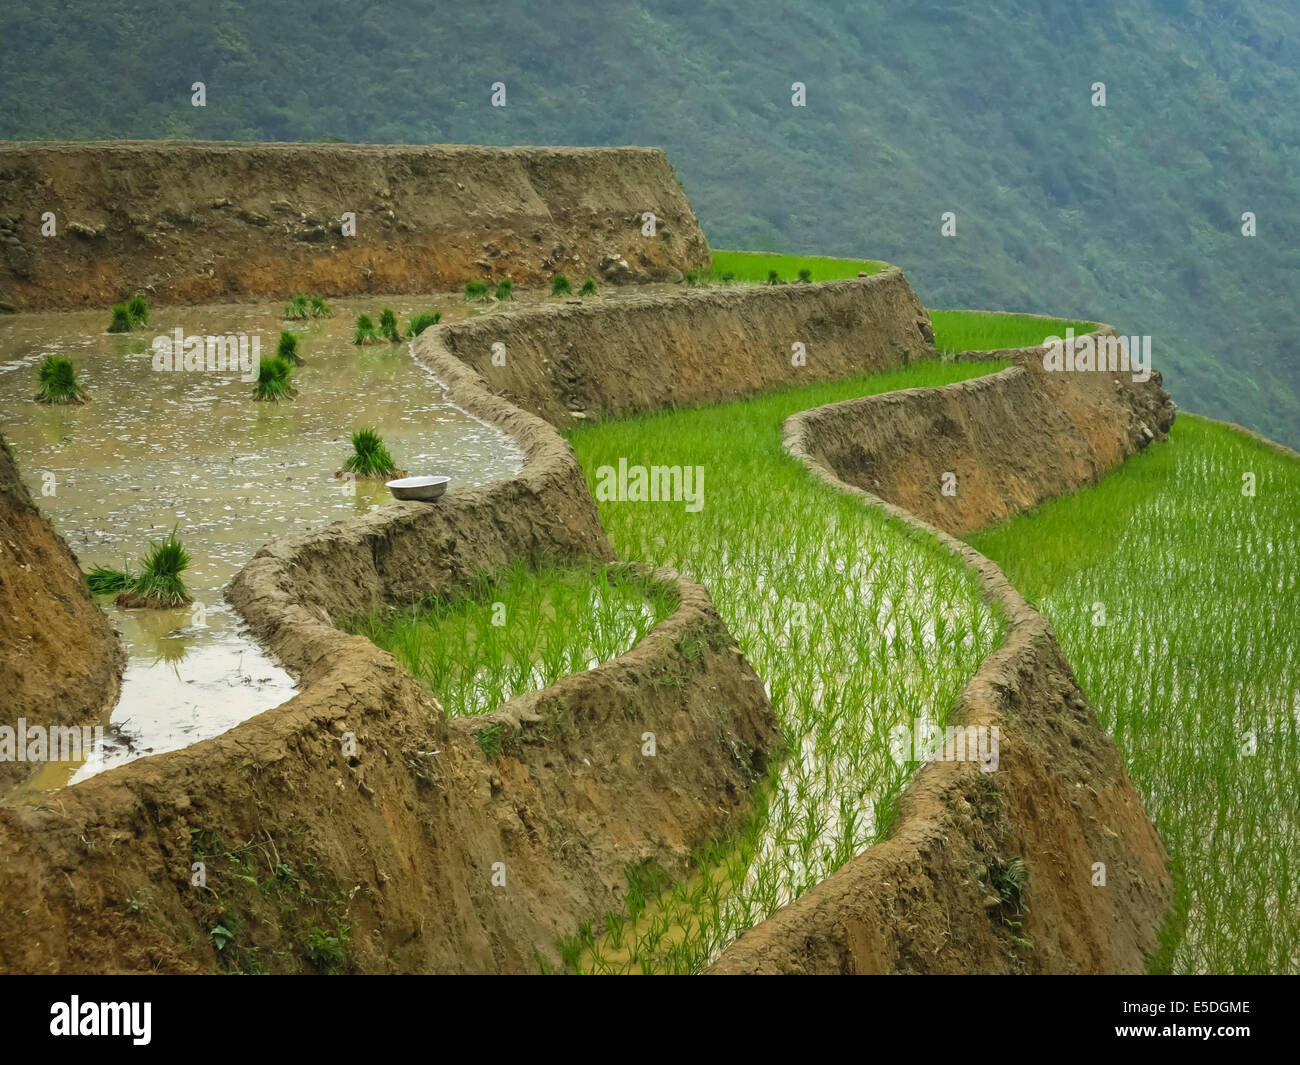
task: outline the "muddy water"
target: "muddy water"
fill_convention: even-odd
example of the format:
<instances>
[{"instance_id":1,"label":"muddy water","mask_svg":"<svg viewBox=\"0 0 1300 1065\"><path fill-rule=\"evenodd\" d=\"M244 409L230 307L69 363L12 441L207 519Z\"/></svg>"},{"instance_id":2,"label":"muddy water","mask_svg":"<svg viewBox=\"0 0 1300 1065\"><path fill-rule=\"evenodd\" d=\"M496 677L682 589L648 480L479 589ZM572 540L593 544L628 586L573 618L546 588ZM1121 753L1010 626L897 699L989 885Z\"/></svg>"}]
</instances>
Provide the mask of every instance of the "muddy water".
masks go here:
<instances>
[{"instance_id":1,"label":"muddy water","mask_svg":"<svg viewBox=\"0 0 1300 1065\"><path fill-rule=\"evenodd\" d=\"M137 570L140 555L175 526L193 561L183 576L196 605L167 611L121 610L107 596L99 599L122 636L129 658L120 702L105 721L104 740L82 766L53 762L35 786L55 787L143 755L171 750L216 735L290 697L294 681L249 638L220 592L236 572L264 542L392 503L383 482L358 480L352 493L334 476L349 452L352 429L376 426L400 469L451 476L453 485L485 483L515 473L521 457L506 436L454 407L404 344L357 347L351 343L353 316L392 306L403 325L411 312L441 310L445 321L473 313L457 295L332 300L333 319L282 323L280 303L154 309L149 326L129 335L107 335L105 310L0 318L0 426L14 448L32 496L87 569L96 564ZM281 327L300 333L304 364L295 370L296 400L278 404L255 402L239 372L167 372L154 370L150 341L179 327L188 335L260 335L262 357L273 356ZM90 402L81 406L46 406L33 402L38 366L51 353L71 357Z\"/></svg>"}]
</instances>

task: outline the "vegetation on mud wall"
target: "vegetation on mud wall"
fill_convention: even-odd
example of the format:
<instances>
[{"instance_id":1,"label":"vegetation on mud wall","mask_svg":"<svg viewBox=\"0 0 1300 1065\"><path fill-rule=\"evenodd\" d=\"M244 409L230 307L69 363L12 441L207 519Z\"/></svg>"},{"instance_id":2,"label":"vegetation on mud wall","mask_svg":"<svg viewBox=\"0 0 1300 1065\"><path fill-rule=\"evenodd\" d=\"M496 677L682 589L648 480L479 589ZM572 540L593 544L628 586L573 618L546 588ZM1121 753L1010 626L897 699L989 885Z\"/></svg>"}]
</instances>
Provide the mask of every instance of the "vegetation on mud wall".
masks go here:
<instances>
[{"instance_id":1,"label":"vegetation on mud wall","mask_svg":"<svg viewBox=\"0 0 1300 1065\"><path fill-rule=\"evenodd\" d=\"M67 17L64 6L13 5L0 16L3 38L23 44L0 72L0 136L11 138L159 137L424 143L660 145L673 159L711 244L880 257L902 266L927 304L1060 313L1111 322L1124 333L1148 333L1171 392L1182 406L1243 423L1293 445L1300 441L1299 254L1288 235L1300 226L1297 98L1300 94L1300 10L1285 0L1158 0L1001 0L971 7L929 0L903 5L840 5L821 0L592 5L560 0L541 11L520 1L439 9L401 2L361 13L343 0L254 6L105 0ZM491 84L507 85L507 107L490 107ZM207 107L190 105L194 81L206 82ZM956 237L939 233L944 211L957 214ZM807 107L790 105L794 81L805 82ZM1258 237L1240 234L1245 211L1256 214ZM1091 104L1096 81L1107 84L1106 107Z\"/></svg>"}]
</instances>

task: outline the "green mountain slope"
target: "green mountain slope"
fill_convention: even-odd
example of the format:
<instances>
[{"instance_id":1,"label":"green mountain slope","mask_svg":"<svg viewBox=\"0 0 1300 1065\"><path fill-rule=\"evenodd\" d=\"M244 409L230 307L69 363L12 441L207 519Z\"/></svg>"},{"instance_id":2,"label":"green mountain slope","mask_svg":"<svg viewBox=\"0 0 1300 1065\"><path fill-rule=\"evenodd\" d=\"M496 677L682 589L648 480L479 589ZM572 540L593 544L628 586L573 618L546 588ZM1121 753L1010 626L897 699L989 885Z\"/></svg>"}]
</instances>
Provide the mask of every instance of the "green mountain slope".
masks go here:
<instances>
[{"instance_id":1,"label":"green mountain slope","mask_svg":"<svg viewBox=\"0 0 1300 1065\"><path fill-rule=\"evenodd\" d=\"M982 6L923 0L905 2L673 0L663 2L431 5L409 1L362 6L331 0L251 4L105 0L28 6L0 14L6 49L0 64L0 137L172 137L409 142L660 144L668 150L714 245L869 256L901 264L928 305L1001 308L1107 320L1129 333L1151 334L1156 361L1180 404L1300 444L1300 317L1294 297L1300 283L1300 10L1282 0L992 0ZM189 104L193 81L206 83L207 107ZM944 211L957 213L957 236L940 236ZM790 106L794 81L807 85L807 107ZM507 107L489 105L496 80L507 85ZM1257 215L1258 236L1240 235L1245 211ZM1106 84L1107 107L1089 102L1096 81Z\"/></svg>"}]
</instances>

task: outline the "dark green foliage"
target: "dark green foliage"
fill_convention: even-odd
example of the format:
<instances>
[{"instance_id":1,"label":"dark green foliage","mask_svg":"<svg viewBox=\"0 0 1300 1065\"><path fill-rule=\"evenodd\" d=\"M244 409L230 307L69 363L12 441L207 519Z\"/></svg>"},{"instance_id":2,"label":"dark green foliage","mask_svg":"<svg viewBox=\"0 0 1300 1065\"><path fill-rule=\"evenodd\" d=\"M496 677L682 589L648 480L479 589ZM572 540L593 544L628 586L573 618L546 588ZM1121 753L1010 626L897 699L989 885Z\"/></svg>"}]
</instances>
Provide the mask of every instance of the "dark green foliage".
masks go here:
<instances>
[{"instance_id":1,"label":"dark green foliage","mask_svg":"<svg viewBox=\"0 0 1300 1065\"><path fill-rule=\"evenodd\" d=\"M495 289L495 298L499 301L508 301L513 299L513 283L511 277L504 277L497 285Z\"/></svg>"},{"instance_id":2,"label":"dark green foliage","mask_svg":"<svg viewBox=\"0 0 1300 1065\"><path fill-rule=\"evenodd\" d=\"M343 469L359 476L380 478L395 477L398 471L391 456L378 433L373 428L364 428L354 432L352 436L353 452L344 463Z\"/></svg>"},{"instance_id":3,"label":"dark green foliage","mask_svg":"<svg viewBox=\"0 0 1300 1065\"><path fill-rule=\"evenodd\" d=\"M119 304L111 307L111 321L107 331L111 333L126 333L132 330L132 322L129 310L126 304Z\"/></svg>"},{"instance_id":4,"label":"dark green foliage","mask_svg":"<svg viewBox=\"0 0 1300 1065\"><path fill-rule=\"evenodd\" d=\"M132 587L135 577L127 570L117 570L97 565L86 574L87 583L92 594L96 595L117 594Z\"/></svg>"},{"instance_id":5,"label":"dark green foliage","mask_svg":"<svg viewBox=\"0 0 1300 1065\"><path fill-rule=\"evenodd\" d=\"M572 293L571 285L568 279L564 274L557 273L552 276L551 293L554 296L567 295Z\"/></svg>"},{"instance_id":6,"label":"dark green foliage","mask_svg":"<svg viewBox=\"0 0 1300 1065\"><path fill-rule=\"evenodd\" d=\"M74 367L70 359L60 356L46 355L38 372L39 390L35 398L39 402L47 404L79 404L85 402L85 393L77 380Z\"/></svg>"},{"instance_id":7,"label":"dark green foliage","mask_svg":"<svg viewBox=\"0 0 1300 1065\"><path fill-rule=\"evenodd\" d=\"M420 335L428 328L438 323L441 317L440 312L414 314L409 321L408 330L408 337L413 338Z\"/></svg>"},{"instance_id":8,"label":"dark green foliage","mask_svg":"<svg viewBox=\"0 0 1300 1065\"><path fill-rule=\"evenodd\" d=\"M281 331L276 354L277 358L294 365L300 365L303 361L299 351L299 335L288 331Z\"/></svg>"},{"instance_id":9,"label":"dark green foliage","mask_svg":"<svg viewBox=\"0 0 1300 1065\"><path fill-rule=\"evenodd\" d=\"M389 308L383 308L380 315L379 332L382 337L393 343L399 342L401 338L397 325L395 313Z\"/></svg>"},{"instance_id":10,"label":"dark green foliage","mask_svg":"<svg viewBox=\"0 0 1300 1065\"><path fill-rule=\"evenodd\" d=\"M254 385L254 399L275 402L290 398L294 393L292 382L292 365L279 357L263 361L259 364L257 380Z\"/></svg>"},{"instance_id":11,"label":"dark green foliage","mask_svg":"<svg viewBox=\"0 0 1300 1065\"><path fill-rule=\"evenodd\" d=\"M468 300L483 300L487 299L488 293L488 286L484 281L472 280L465 283L465 298Z\"/></svg>"},{"instance_id":12,"label":"dark green foliage","mask_svg":"<svg viewBox=\"0 0 1300 1065\"><path fill-rule=\"evenodd\" d=\"M354 344L361 345L380 340L379 335L371 318L365 314L359 314L356 318L354 337Z\"/></svg>"},{"instance_id":13,"label":"dark green foliage","mask_svg":"<svg viewBox=\"0 0 1300 1065\"><path fill-rule=\"evenodd\" d=\"M168 538L160 543L151 543L150 549L141 561L141 573L134 581L130 590L134 595L158 607L171 607L183 605L189 601L189 596L180 575L189 565L191 558L177 537L175 526Z\"/></svg>"},{"instance_id":14,"label":"dark green foliage","mask_svg":"<svg viewBox=\"0 0 1300 1065\"><path fill-rule=\"evenodd\" d=\"M590 296L597 294L597 286L593 277L587 277L579 291L579 296Z\"/></svg>"},{"instance_id":15,"label":"dark green foliage","mask_svg":"<svg viewBox=\"0 0 1300 1065\"><path fill-rule=\"evenodd\" d=\"M149 311L147 303L143 296L137 294L129 299L126 305L128 315L132 328L148 324Z\"/></svg>"}]
</instances>

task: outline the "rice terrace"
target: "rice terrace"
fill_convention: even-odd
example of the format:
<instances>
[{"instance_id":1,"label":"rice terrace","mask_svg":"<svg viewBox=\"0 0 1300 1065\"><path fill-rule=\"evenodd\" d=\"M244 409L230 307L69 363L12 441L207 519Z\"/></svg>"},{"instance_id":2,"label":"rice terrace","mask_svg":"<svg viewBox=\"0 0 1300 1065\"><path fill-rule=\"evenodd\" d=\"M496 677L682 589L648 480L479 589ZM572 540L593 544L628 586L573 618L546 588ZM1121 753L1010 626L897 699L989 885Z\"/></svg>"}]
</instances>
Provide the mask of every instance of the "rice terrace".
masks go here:
<instances>
[{"instance_id":1,"label":"rice terrace","mask_svg":"<svg viewBox=\"0 0 1300 1065\"><path fill-rule=\"evenodd\" d=\"M663 150L175 141L0 143L0 300L0 575L0 969L6 973L1213 974L1300 973L1297 786L1300 751L1300 455L1238 426L1176 410L1142 325L926 306L900 267L872 259L712 249Z\"/></svg>"}]
</instances>

